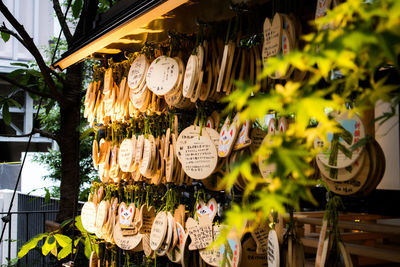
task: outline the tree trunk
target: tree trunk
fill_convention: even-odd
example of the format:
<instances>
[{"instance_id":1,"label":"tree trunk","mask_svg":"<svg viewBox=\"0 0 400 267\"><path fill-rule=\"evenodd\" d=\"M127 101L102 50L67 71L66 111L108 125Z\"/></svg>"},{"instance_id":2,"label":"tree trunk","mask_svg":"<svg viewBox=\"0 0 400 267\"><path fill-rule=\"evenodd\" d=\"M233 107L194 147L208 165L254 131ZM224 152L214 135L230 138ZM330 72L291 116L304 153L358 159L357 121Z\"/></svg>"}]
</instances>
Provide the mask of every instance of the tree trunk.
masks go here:
<instances>
[{"instance_id":1,"label":"tree trunk","mask_svg":"<svg viewBox=\"0 0 400 267\"><path fill-rule=\"evenodd\" d=\"M80 170L79 159L80 135L79 131L80 121L81 91L82 80L83 72L82 63L79 64L69 67L66 74L66 80L63 89L64 101L60 105L60 114L61 120L59 138L59 142L58 142L61 154L61 174L60 197L60 201L59 212L57 216L57 223L73 217L75 210L75 216L76 214L80 182Z\"/></svg>"}]
</instances>

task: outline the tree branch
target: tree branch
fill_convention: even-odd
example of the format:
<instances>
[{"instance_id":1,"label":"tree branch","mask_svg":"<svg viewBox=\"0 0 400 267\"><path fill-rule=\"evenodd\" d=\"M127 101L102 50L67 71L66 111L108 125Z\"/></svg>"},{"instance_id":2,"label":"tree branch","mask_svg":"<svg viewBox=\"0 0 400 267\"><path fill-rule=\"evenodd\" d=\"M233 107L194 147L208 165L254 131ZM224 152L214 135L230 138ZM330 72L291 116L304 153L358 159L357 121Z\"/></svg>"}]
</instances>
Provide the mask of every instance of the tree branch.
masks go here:
<instances>
[{"instance_id":1,"label":"tree branch","mask_svg":"<svg viewBox=\"0 0 400 267\"><path fill-rule=\"evenodd\" d=\"M4 23L3 24L0 28L0 32L8 33L9 34L15 38L22 44L26 47L26 45L19 35L13 31L7 28ZM60 82L64 82L64 79L55 71L48 67L47 66L48 71L52 73Z\"/></svg>"},{"instance_id":2,"label":"tree branch","mask_svg":"<svg viewBox=\"0 0 400 267\"><path fill-rule=\"evenodd\" d=\"M68 44L72 41L72 35L70 30L67 25L66 20L66 16L65 18L58 0L53 0L53 8L55 12L62 29L63 32Z\"/></svg>"},{"instance_id":3,"label":"tree branch","mask_svg":"<svg viewBox=\"0 0 400 267\"><path fill-rule=\"evenodd\" d=\"M53 96L50 94L33 89L23 85L19 83L15 80L10 78L3 74L0 74L0 79L1 79L27 92L43 97L53 99L55 100L54 96Z\"/></svg>"},{"instance_id":4,"label":"tree branch","mask_svg":"<svg viewBox=\"0 0 400 267\"><path fill-rule=\"evenodd\" d=\"M35 59L44 78L44 79L55 99L61 104L63 103L63 99L62 94L58 91L54 81L51 76L46 64L40 52L37 47L34 43L32 39L21 24L17 20L12 14L9 10L4 4L2 0L0 0L0 11L17 32L23 41L22 43L32 55Z\"/></svg>"},{"instance_id":5,"label":"tree branch","mask_svg":"<svg viewBox=\"0 0 400 267\"><path fill-rule=\"evenodd\" d=\"M45 137L53 140L57 142L58 142L59 139L58 138L55 134L36 128L33 128L31 133L18 135L6 134L0 134L0 136L5 137L17 137L15 138L24 137L28 137L37 133L38 133L43 137Z\"/></svg>"}]
</instances>

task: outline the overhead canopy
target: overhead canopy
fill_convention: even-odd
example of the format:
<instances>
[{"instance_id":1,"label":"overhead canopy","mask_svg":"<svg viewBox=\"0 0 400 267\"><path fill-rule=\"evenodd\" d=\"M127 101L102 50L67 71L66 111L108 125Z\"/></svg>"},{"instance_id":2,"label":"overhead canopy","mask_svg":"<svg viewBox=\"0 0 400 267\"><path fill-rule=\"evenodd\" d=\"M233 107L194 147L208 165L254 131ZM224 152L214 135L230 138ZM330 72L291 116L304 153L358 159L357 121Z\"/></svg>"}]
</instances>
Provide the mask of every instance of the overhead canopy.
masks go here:
<instances>
[{"instance_id":1,"label":"overhead canopy","mask_svg":"<svg viewBox=\"0 0 400 267\"><path fill-rule=\"evenodd\" d=\"M213 21L226 19L233 16L234 12L229 8L230 2L229 0L147 0L141 0L131 1L124 0L119 2L108 11L100 16L100 20L91 33L83 37L76 43L57 61L52 66L52 68L62 70L88 57L93 56L97 57L103 55L118 54L124 51L136 51L140 49L146 41L148 42L165 41L168 37L168 30L175 31L181 33L192 33L197 30L197 20L206 21Z\"/></svg>"}]
</instances>

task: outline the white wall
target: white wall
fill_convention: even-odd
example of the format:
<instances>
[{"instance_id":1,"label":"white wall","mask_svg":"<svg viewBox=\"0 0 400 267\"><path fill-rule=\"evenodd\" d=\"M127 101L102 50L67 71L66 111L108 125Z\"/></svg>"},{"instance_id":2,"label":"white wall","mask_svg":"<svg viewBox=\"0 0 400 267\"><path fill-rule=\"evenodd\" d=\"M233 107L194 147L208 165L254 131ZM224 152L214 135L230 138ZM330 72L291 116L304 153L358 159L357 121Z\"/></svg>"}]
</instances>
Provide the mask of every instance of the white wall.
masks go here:
<instances>
[{"instance_id":1,"label":"white wall","mask_svg":"<svg viewBox=\"0 0 400 267\"><path fill-rule=\"evenodd\" d=\"M33 39L35 43L39 48L48 46L48 40L53 37L54 19L54 12L51 5L51 1L45 0L2 0L5 4L18 20L25 28L28 33ZM5 44L3 40L0 40L0 72L11 72L15 67L10 65L11 62L24 61L28 61L33 59L29 52L13 37ZM0 23L6 22L5 23L7 27L11 28L9 23L6 20L2 14L0 14Z\"/></svg>"},{"instance_id":2,"label":"white wall","mask_svg":"<svg viewBox=\"0 0 400 267\"><path fill-rule=\"evenodd\" d=\"M384 176L381 182L377 188L380 189L396 190L400 190L400 161L399 128L399 117L395 116L386 122L382 126L375 122L375 137L378 142L384 151L386 163L386 167ZM390 111L390 105L383 102L378 102L375 108L375 116L376 118L380 116L385 112ZM397 114L399 114L399 110L397 106Z\"/></svg>"}]
</instances>

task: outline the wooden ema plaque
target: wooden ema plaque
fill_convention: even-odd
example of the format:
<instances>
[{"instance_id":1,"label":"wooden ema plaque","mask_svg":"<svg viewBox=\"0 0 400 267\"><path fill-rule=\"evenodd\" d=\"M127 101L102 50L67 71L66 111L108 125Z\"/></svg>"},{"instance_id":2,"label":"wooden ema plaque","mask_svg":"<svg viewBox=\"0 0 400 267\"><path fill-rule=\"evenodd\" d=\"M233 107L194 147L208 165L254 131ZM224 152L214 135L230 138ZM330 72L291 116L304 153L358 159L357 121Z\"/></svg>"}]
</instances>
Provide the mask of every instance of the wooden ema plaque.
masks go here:
<instances>
[{"instance_id":1,"label":"wooden ema plaque","mask_svg":"<svg viewBox=\"0 0 400 267\"><path fill-rule=\"evenodd\" d=\"M132 250L134 249L141 243L142 239L142 234L138 233L134 235L123 235L123 233L120 227L118 227L119 222L119 218L117 216L117 225L114 229L113 236L115 243L118 247L124 250Z\"/></svg>"},{"instance_id":2,"label":"wooden ema plaque","mask_svg":"<svg viewBox=\"0 0 400 267\"><path fill-rule=\"evenodd\" d=\"M262 267L268 266L268 254L266 253L260 254L256 252L258 245L257 247L256 241L251 237L253 236L248 236L242 243L242 255L241 266Z\"/></svg>"},{"instance_id":3,"label":"wooden ema plaque","mask_svg":"<svg viewBox=\"0 0 400 267\"><path fill-rule=\"evenodd\" d=\"M162 96L168 93L175 88L179 77L179 68L178 63L174 58L164 56L160 56L153 61L148 69L146 77L146 83L148 87L154 94Z\"/></svg>"},{"instance_id":4,"label":"wooden ema plaque","mask_svg":"<svg viewBox=\"0 0 400 267\"><path fill-rule=\"evenodd\" d=\"M267 222L264 222L256 227L251 233L252 236L255 241L257 246L256 253L259 254L267 254L268 250L268 238L269 228Z\"/></svg>"},{"instance_id":5,"label":"wooden ema plaque","mask_svg":"<svg viewBox=\"0 0 400 267\"><path fill-rule=\"evenodd\" d=\"M359 192L367 181L368 180L371 167L371 164L370 157L369 153L365 153L365 156L364 163L360 171L356 176L349 180L341 182L336 182L331 180L326 177L321 173L321 176L323 179L327 184L330 190L335 193L341 195L351 195L356 193Z\"/></svg>"},{"instance_id":6,"label":"wooden ema plaque","mask_svg":"<svg viewBox=\"0 0 400 267\"><path fill-rule=\"evenodd\" d=\"M235 144L238 133L238 123L239 119L237 114L231 124L230 121L229 117L227 117L221 130L220 134L218 150L218 156L221 157L225 157L229 156L230 153L233 148L234 144Z\"/></svg>"},{"instance_id":7,"label":"wooden ema plaque","mask_svg":"<svg viewBox=\"0 0 400 267\"><path fill-rule=\"evenodd\" d=\"M220 251L219 247L214 247L216 248L210 247L207 248L199 250L199 252L200 256L205 263L212 266L218 266L220 255ZM221 226L219 225L214 225L213 228L213 240L216 240L217 238L220 234L221 230Z\"/></svg>"},{"instance_id":8,"label":"wooden ema plaque","mask_svg":"<svg viewBox=\"0 0 400 267\"><path fill-rule=\"evenodd\" d=\"M217 204L215 199L210 199L206 205L201 199L197 205L197 216L200 222L198 222L192 218L188 218L186 225L189 234L192 241L189 246L189 250L195 250L207 248L213 240L213 229L212 222L216 214L217 210Z\"/></svg>"},{"instance_id":9,"label":"wooden ema plaque","mask_svg":"<svg viewBox=\"0 0 400 267\"><path fill-rule=\"evenodd\" d=\"M254 153L261 145L266 135L266 133L260 128L256 127L251 130L250 139L251 137L251 142L250 149L251 153Z\"/></svg>"},{"instance_id":10,"label":"wooden ema plaque","mask_svg":"<svg viewBox=\"0 0 400 267\"><path fill-rule=\"evenodd\" d=\"M157 215L154 220L151 231L150 236L150 245L151 249L155 251L160 248L165 238L167 232L168 224L167 213L163 211L162 211L157 214Z\"/></svg>"},{"instance_id":11,"label":"wooden ema plaque","mask_svg":"<svg viewBox=\"0 0 400 267\"><path fill-rule=\"evenodd\" d=\"M173 217L169 211L167 214L167 229L165 237L160 247L156 250L156 254L159 256L163 256L166 254L170 247L171 241L172 243L173 233L173 229L175 226L174 227Z\"/></svg>"},{"instance_id":12,"label":"wooden ema plaque","mask_svg":"<svg viewBox=\"0 0 400 267\"><path fill-rule=\"evenodd\" d=\"M279 243L278 238L276 231L272 229L272 230L269 231L268 240L268 267L279 267L280 261Z\"/></svg>"},{"instance_id":13,"label":"wooden ema plaque","mask_svg":"<svg viewBox=\"0 0 400 267\"><path fill-rule=\"evenodd\" d=\"M262 51L262 57L264 64L268 58L276 55L280 52L281 48L281 41L282 25L282 21L281 17L279 13L276 13L273 19L272 24L269 18L266 18L264 22L263 30L264 36L264 41Z\"/></svg>"},{"instance_id":14,"label":"wooden ema plaque","mask_svg":"<svg viewBox=\"0 0 400 267\"><path fill-rule=\"evenodd\" d=\"M227 266L236 267L240 266L241 259L242 255L242 249L240 240L236 238L229 238L229 236L226 242L226 243L220 246L220 253L219 266L224 267L229 267Z\"/></svg>"},{"instance_id":15,"label":"wooden ema plaque","mask_svg":"<svg viewBox=\"0 0 400 267\"><path fill-rule=\"evenodd\" d=\"M211 139L207 136L199 136L191 139L187 141L183 148L182 162L182 166L185 172L190 178L195 179L204 179L211 175L214 171L217 165L218 159L217 150L214 144Z\"/></svg>"},{"instance_id":16,"label":"wooden ema plaque","mask_svg":"<svg viewBox=\"0 0 400 267\"><path fill-rule=\"evenodd\" d=\"M250 122L249 120L245 120L242 125L242 127L237 137L237 139L234 146L234 150L238 150L249 146L251 145L251 139L249 138L250 128L251 127Z\"/></svg>"},{"instance_id":17,"label":"wooden ema plaque","mask_svg":"<svg viewBox=\"0 0 400 267\"><path fill-rule=\"evenodd\" d=\"M141 215L140 220L138 223L138 228L140 233L143 234L150 234L151 232L152 226L156 215L155 213L155 209L153 206L147 207L147 205L142 205L141 209L140 210Z\"/></svg>"},{"instance_id":18,"label":"wooden ema plaque","mask_svg":"<svg viewBox=\"0 0 400 267\"><path fill-rule=\"evenodd\" d=\"M132 89L137 89L145 77L146 72L149 65L149 64L145 56L146 55L139 55L134 61L131 66L128 75L128 86Z\"/></svg>"},{"instance_id":19,"label":"wooden ema plaque","mask_svg":"<svg viewBox=\"0 0 400 267\"><path fill-rule=\"evenodd\" d=\"M168 257L172 262L177 263L181 262L184 242L186 238L187 234L184 229L182 225L178 222L176 222L176 225L175 225L177 233L178 240L176 245L169 250L167 254Z\"/></svg>"},{"instance_id":20,"label":"wooden ema plaque","mask_svg":"<svg viewBox=\"0 0 400 267\"><path fill-rule=\"evenodd\" d=\"M106 221L108 217L109 203L108 199L107 201L102 200L98 206L97 208L96 219L95 226L96 224L96 237L97 235L100 239L102 237L101 232L102 228Z\"/></svg>"},{"instance_id":21,"label":"wooden ema plaque","mask_svg":"<svg viewBox=\"0 0 400 267\"><path fill-rule=\"evenodd\" d=\"M333 116L339 124L342 132L331 134L333 133L328 133L327 138L328 144L328 148L320 152L317 156L320 161L326 166L332 168L344 168L353 164L359 157L363 151L363 147L359 147L352 151L351 147L357 144L361 139L365 138L365 130L364 125L360 117L354 114L350 119L347 112L342 114L332 113ZM314 144L314 147L318 148L319 147L324 148L325 146L324 142L316 137Z\"/></svg>"},{"instance_id":22,"label":"wooden ema plaque","mask_svg":"<svg viewBox=\"0 0 400 267\"><path fill-rule=\"evenodd\" d=\"M124 139L121 144L119 150L118 158L118 162L120 167L123 172L131 172L134 170L130 167L133 165L135 158L136 142L136 138L135 136L131 139Z\"/></svg>"},{"instance_id":23,"label":"wooden ema plaque","mask_svg":"<svg viewBox=\"0 0 400 267\"><path fill-rule=\"evenodd\" d=\"M90 233L94 233L96 232L96 228L95 224L96 222L96 218L97 208L95 203L91 202L86 202L83 206L81 212L81 217L82 225L86 231L88 231Z\"/></svg>"},{"instance_id":24,"label":"wooden ema plaque","mask_svg":"<svg viewBox=\"0 0 400 267\"><path fill-rule=\"evenodd\" d=\"M345 168L341 168L339 169L335 168L331 168L327 166L324 165L321 160L317 157L316 159L317 165L319 169L323 176L335 182L342 182L347 181L355 177L361 170L361 169L364 165L365 155L368 152L364 151L363 151L357 160L351 165Z\"/></svg>"},{"instance_id":25,"label":"wooden ema plaque","mask_svg":"<svg viewBox=\"0 0 400 267\"><path fill-rule=\"evenodd\" d=\"M200 126L191 125L183 130L179 135L176 141L176 147L174 147L177 156L179 161L182 162L182 155L184 147L185 144L191 139L195 137L198 137L200 132ZM203 131L207 131L207 133L202 132L202 135L206 135L208 134L211 139L216 147L218 146L219 138L219 134L216 130L207 127L202 129Z\"/></svg>"}]
</instances>

